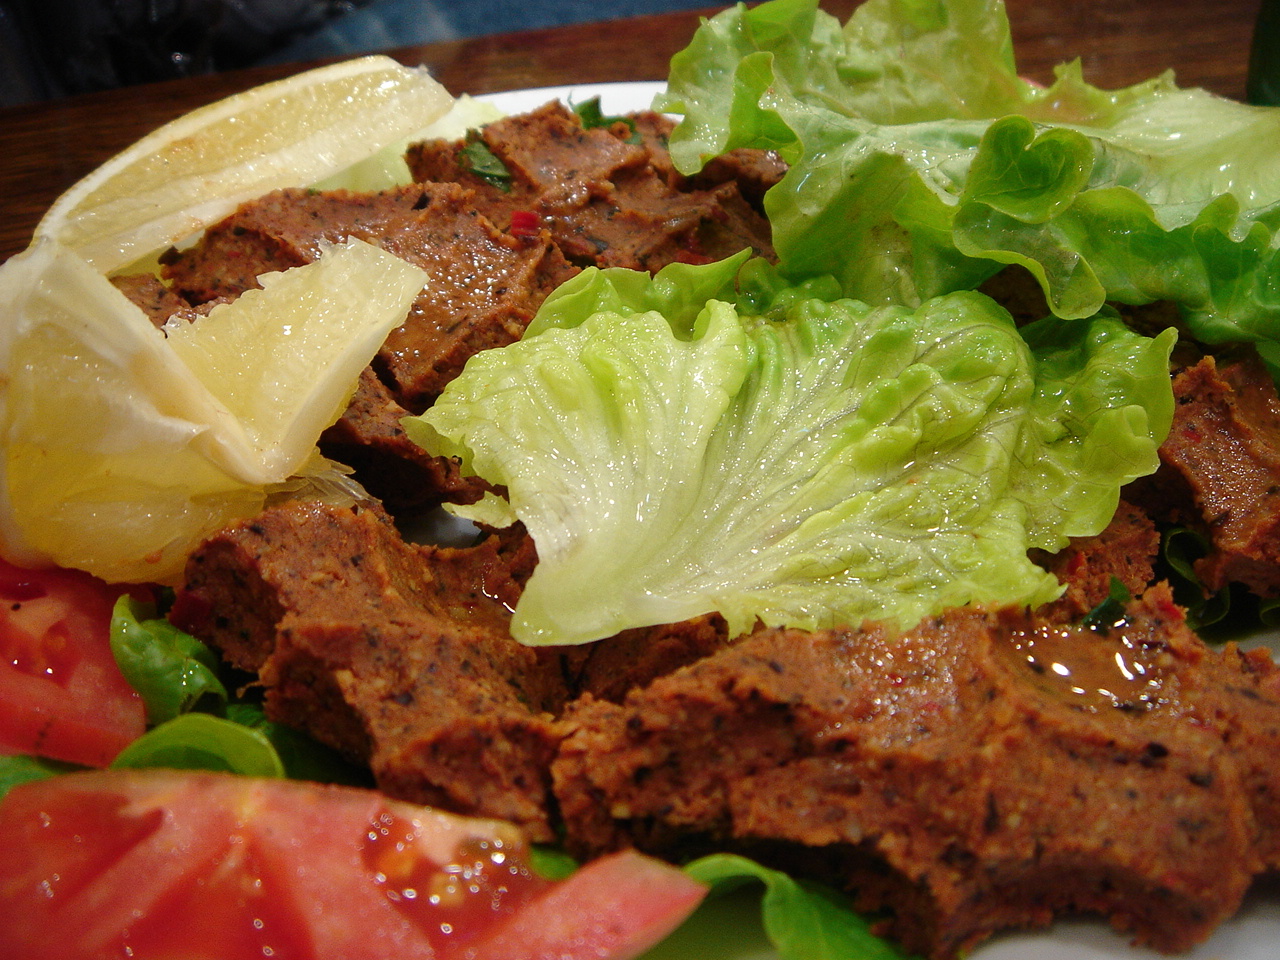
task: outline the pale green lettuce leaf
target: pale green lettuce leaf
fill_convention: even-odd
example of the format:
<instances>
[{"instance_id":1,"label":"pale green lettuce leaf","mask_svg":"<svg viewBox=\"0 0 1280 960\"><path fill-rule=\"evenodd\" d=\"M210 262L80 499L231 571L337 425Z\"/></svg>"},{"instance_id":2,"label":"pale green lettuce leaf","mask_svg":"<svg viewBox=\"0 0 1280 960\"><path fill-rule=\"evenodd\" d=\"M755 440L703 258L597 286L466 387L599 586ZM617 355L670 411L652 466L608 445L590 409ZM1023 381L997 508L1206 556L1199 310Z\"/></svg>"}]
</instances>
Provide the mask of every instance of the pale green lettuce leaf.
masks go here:
<instances>
[{"instance_id":1,"label":"pale green lettuce leaf","mask_svg":"<svg viewBox=\"0 0 1280 960\"><path fill-rule=\"evenodd\" d=\"M736 277L727 264L669 267L654 278L624 270L586 270L554 293L522 342L476 355L424 416L406 421L412 437L433 452L462 456L463 467L508 490L510 518L521 519L535 540L540 561L515 610L512 635L529 644L578 643L718 610L738 632L756 623L818 628L876 618L910 623L948 606L980 602L1039 604L1058 595L1058 582L1027 559L1028 548L1059 549L1069 536L1097 533L1110 520L1123 482L1152 471L1173 411L1167 367L1171 336L1147 340L1108 316L1030 329L1031 346L1002 308L977 292L959 292L912 307L876 307L824 295L823 281L791 289L762 261L748 262Z\"/></svg>"},{"instance_id":2,"label":"pale green lettuce leaf","mask_svg":"<svg viewBox=\"0 0 1280 960\"><path fill-rule=\"evenodd\" d=\"M917 303L946 292L973 287L1007 264L1022 264L1040 280L1054 314L1069 318L1091 316L1107 301L1135 304L1166 300L1178 303L1192 332L1205 342L1252 341L1273 355L1280 339L1280 260L1275 235L1280 213L1280 109L1248 106L1198 90L1180 89L1169 74L1114 92L1086 84L1078 63L1064 64L1047 90L1019 79L1010 49L1007 18L999 0L872 0L859 6L843 29L811 0L774 0L754 8L735 7L711 19L673 60L668 91L657 106L684 115L671 140L672 158L688 173L719 152L738 147L776 149L793 166L765 199L782 268L794 280L831 273L847 295L873 303Z\"/></svg>"}]
</instances>

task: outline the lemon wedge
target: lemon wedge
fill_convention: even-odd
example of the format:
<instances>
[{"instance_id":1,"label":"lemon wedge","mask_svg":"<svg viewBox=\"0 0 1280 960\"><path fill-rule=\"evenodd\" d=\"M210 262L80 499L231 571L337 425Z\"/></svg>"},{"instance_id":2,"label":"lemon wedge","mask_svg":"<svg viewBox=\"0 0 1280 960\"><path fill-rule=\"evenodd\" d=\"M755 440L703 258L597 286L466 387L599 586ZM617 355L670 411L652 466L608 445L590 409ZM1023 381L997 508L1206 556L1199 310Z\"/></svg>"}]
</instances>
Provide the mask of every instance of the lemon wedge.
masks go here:
<instances>
[{"instance_id":1,"label":"lemon wedge","mask_svg":"<svg viewBox=\"0 0 1280 960\"><path fill-rule=\"evenodd\" d=\"M182 239L229 214L240 203L281 187L310 185L331 176L422 130L449 111L454 99L423 69L408 68L379 54L328 65L247 90L191 112L155 130L78 182L54 203L37 228L36 238L50 238L76 251L101 273L109 273Z\"/></svg>"},{"instance_id":2,"label":"lemon wedge","mask_svg":"<svg viewBox=\"0 0 1280 960\"><path fill-rule=\"evenodd\" d=\"M77 252L46 237L0 267L0 301L8 314L0 330L0 549L10 561L30 566L52 563L82 569L113 582L177 582L188 551L214 529L258 510L274 486L316 470L315 440L349 400L358 376L390 330L402 322L426 279L426 272L360 240L338 245L310 264L264 278L264 289L217 308L192 324L162 331Z\"/></svg>"},{"instance_id":3,"label":"lemon wedge","mask_svg":"<svg viewBox=\"0 0 1280 960\"><path fill-rule=\"evenodd\" d=\"M267 483L287 476L305 461L321 432L338 418L348 401L359 374L376 353L392 327L402 323L413 299L426 283L427 273L365 242L352 239L309 265L259 277L264 288L247 291L235 300L215 307L206 318L192 324L177 318L166 326L170 349L224 406L244 433L246 457L234 461L230 452L222 464L247 482Z\"/></svg>"}]
</instances>

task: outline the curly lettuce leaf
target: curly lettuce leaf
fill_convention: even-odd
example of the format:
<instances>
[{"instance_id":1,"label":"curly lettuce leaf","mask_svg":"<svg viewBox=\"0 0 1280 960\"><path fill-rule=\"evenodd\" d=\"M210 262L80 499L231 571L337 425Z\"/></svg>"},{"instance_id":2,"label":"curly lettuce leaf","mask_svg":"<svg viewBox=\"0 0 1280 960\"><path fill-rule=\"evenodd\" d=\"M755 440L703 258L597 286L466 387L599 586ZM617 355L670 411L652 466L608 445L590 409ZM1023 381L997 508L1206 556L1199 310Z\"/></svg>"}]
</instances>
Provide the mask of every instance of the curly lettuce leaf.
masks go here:
<instances>
[{"instance_id":1,"label":"curly lettuce leaf","mask_svg":"<svg viewBox=\"0 0 1280 960\"><path fill-rule=\"evenodd\" d=\"M874 303L918 303L946 292L974 287L1006 264L1022 264L1040 280L1054 314L1067 318L1090 317L1108 301L1135 304L1164 300L1179 303L1191 331L1204 342L1250 341L1274 359L1280 339L1280 258L1275 233L1280 214L1280 156L1271 146L1280 134L1280 109L1247 106L1198 90L1179 89L1170 74L1114 92L1086 84L1078 62L1063 64L1049 89L1019 79L1000 0L867 0L842 27L811 0L773 0L756 8L735 7L706 22L686 49L673 58L668 91L656 106L684 115L670 142L677 167L690 173L715 154L737 147L776 149L793 166L765 199L783 269L794 280L832 273L848 296Z\"/></svg>"},{"instance_id":2,"label":"curly lettuce leaf","mask_svg":"<svg viewBox=\"0 0 1280 960\"><path fill-rule=\"evenodd\" d=\"M738 259L703 267L676 265L653 277L623 270L587 270L552 294L522 342L476 355L428 412L405 422L412 437L432 452L461 456L463 468L507 489L509 501L493 501L468 515L494 524L522 520L536 542L540 562L515 610L511 632L526 644L579 643L718 610L738 632L756 623L818 628L876 618L912 623L947 606L983 602L1039 604L1058 595L1058 582L1027 559L1028 548L1059 549L1069 537L1099 532L1114 513L1120 484L1153 470L1173 412L1167 365L1172 333L1153 340L1131 333L1113 316L1030 327L1022 336L1005 310L978 292L959 292L907 309L834 298L822 281L791 288L764 262Z\"/></svg>"}]
</instances>

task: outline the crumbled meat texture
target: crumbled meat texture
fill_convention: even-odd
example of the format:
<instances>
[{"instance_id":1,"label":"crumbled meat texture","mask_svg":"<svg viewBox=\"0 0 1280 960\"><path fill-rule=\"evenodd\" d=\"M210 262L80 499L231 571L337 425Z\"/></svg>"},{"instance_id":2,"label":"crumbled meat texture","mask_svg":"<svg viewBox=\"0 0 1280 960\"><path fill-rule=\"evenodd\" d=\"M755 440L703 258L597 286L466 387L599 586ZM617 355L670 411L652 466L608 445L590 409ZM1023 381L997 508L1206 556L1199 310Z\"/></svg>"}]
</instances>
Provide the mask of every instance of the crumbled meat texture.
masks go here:
<instances>
[{"instance_id":1,"label":"crumbled meat texture","mask_svg":"<svg viewBox=\"0 0 1280 960\"><path fill-rule=\"evenodd\" d=\"M1064 594L1054 605L1068 618L1081 616L1105 602L1111 593L1113 579L1121 583L1132 596L1142 594L1156 579L1155 566L1160 546L1160 535L1154 523L1146 513L1122 499L1111 522L1103 532L1093 537L1073 538L1067 547L1055 554L1033 551L1032 559L1056 576L1066 587Z\"/></svg>"},{"instance_id":2,"label":"crumbled meat texture","mask_svg":"<svg viewBox=\"0 0 1280 960\"><path fill-rule=\"evenodd\" d=\"M789 168L776 152L744 148L731 151L709 160L699 172L681 181L687 188L702 189L725 183L735 183L742 196L754 209L763 214L763 195L781 180Z\"/></svg>"},{"instance_id":3,"label":"crumbled meat texture","mask_svg":"<svg viewBox=\"0 0 1280 960\"><path fill-rule=\"evenodd\" d=\"M144 311L155 326L160 327L175 313L189 308L190 304L176 293L171 290L154 274L147 273L114 277L110 280L121 292Z\"/></svg>"},{"instance_id":4,"label":"crumbled meat texture","mask_svg":"<svg viewBox=\"0 0 1280 960\"><path fill-rule=\"evenodd\" d=\"M1280 597L1280 404L1274 383L1256 354L1251 352L1223 360L1207 356L1174 376L1175 411L1170 434L1160 449L1161 469L1139 485L1144 506L1160 521L1188 526L1205 536L1211 545L1209 554L1195 564L1196 574L1211 592L1237 581L1263 597Z\"/></svg>"},{"instance_id":5,"label":"crumbled meat texture","mask_svg":"<svg viewBox=\"0 0 1280 960\"><path fill-rule=\"evenodd\" d=\"M731 642L718 616L624 634L585 648L530 650L511 640L508 617L537 561L530 540L518 527L459 550L406 544L381 508L296 503L275 507L212 538L193 555L172 615L176 623L215 646L233 665L259 674L269 716L304 730L367 764L388 794L465 813L510 818L544 840L562 828L572 849L585 855L632 844L662 854L729 847L845 886L867 910L890 912L886 933L926 956L949 959L998 929L1041 925L1064 913L1096 912L1158 949L1180 949L1198 941L1233 910L1253 874L1280 866L1280 674L1264 651L1210 650L1188 630L1163 584L1129 605L1124 626L1100 633L1072 625L1086 599L1041 610L957 610L896 635L877 625L817 633L765 629ZM1084 598L1112 575L1146 579L1147 525L1126 506L1105 535L1072 545L1084 559L1064 562L1062 574Z\"/></svg>"},{"instance_id":6,"label":"crumbled meat texture","mask_svg":"<svg viewBox=\"0 0 1280 960\"><path fill-rule=\"evenodd\" d=\"M417 514L441 502L473 503L489 488L480 478L462 475L458 462L450 458L430 456L408 438L400 421L410 413L399 405L371 367L366 367L360 377L356 390L343 415L320 437L320 449L328 457L353 469L368 492L395 514Z\"/></svg>"},{"instance_id":7,"label":"crumbled meat texture","mask_svg":"<svg viewBox=\"0 0 1280 960\"><path fill-rule=\"evenodd\" d=\"M727 625L721 615L711 614L674 624L627 630L608 640L570 649L565 652L566 672L576 693L589 693L597 698L616 701L622 699L629 691L710 654L728 644Z\"/></svg>"},{"instance_id":8,"label":"crumbled meat texture","mask_svg":"<svg viewBox=\"0 0 1280 960\"><path fill-rule=\"evenodd\" d=\"M537 650L517 644L510 636L510 614L537 560L530 538L519 527L493 534L470 548L448 548L407 544L381 508L372 504L353 509L299 502L273 507L212 537L192 554L170 619L217 649L233 666L259 674L269 718L303 730L371 768L378 786L390 795L466 813L515 820L544 840L550 835L549 765L560 735L552 717L580 690L614 696L701 657L726 643L724 622L719 616L631 631L585 648Z\"/></svg>"},{"instance_id":9,"label":"crumbled meat texture","mask_svg":"<svg viewBox=\"0 0 1280 960\"><path fill-rule=\"evenodd\" d=\"M587 854L633 843L662 853L701 842L758 852L785 840L790 858L825 867L870 910L890 910L887 931L911 950L937 960L953 958L998 929L1046 924L1058 913L1098 912L1140 941L1168 951L1189 948L1235 910L1254 873L1275 865L1277 774L1268 770L1280 733L1277 671L1267 658L1211 652L1185 627L1164 587L1129 607L1129 625L1103 636L1018 611L957 610L896 637L878 626L813 633L765 629L629 694L619 705L584 697L566 712L568 732L552 769L571 848ZM1255 735L1243 744L1234 734L1247 726Z\"/></svg>"},{"instance_id":10,"label":"crumbled meat texture","mask_svg":"<svg viewBox=\"0 0 1280 960\"><path fill-rule=\"evenodd\" d=\"M369 194L338 191L282 190L242 206L232 215L208 230L197 245L162 257L167 284L132 283L126 292L145 309L154 299L157 324L174 301L199 305L187 311L193 313L258 286L258 275L308 263L320 255L325 244L353 237L375 243L428 271L431 280L414 302L404 323L390 333L340 421L326 433L321 444L332 457L354 468L358 479L394 511L420 510L441 502L473 502L484 489L477 481L459 476L456 462L428 457L405 437L398 418L424 410L476 351L517 341L546 295L575 272L542 230L519 238L502 232L474 210L469 193L453 184L427 184Z\"/></svg>"},{"instance_id":11,"label":"crumbled meat texture","mask_svg":"<svg viewBox=\"0 0 1280 960\"><path fill-rule=\"evenodd\" d=\"M392 382L393 391L404 405L417 412L428 406L475 352L517 341L546 296L575 272L543 232L531 237L515 237L502 232L473 211L462 193L442 186L432 187L433 201L421 214L422 222L441 232L435 235L426 231L409 231L384 241L385 248L426 269L431 280L412 309L407 323L391 332L379 354L379 362Z\"/></svg>"},{"instance_id":12,"label":"crumbled meat texture","mask_svg":"<svg viewBox=\"0 0 1280 960\"><path fill-rule=\"evenodd\" d=\"M513 213L534 214L569 260L578 264L656 271L672 261L702 262L727 256L748 248L765 257L773 257L767 221L743 198L735 181L727 181L704 188L677 189L670 182L670 161L658 137L643 137L634 145L621 136L630 132L626 125L585 129L576 115L559 103L550 103L536 111L487 124L480 133L485 148L503 164L510 178L497 186L473 170L465 142L429 141L411 146L406 158L416 181L457 182L474 191L479 210L500 227L510 227Z\"/></svg>"},{"instance_id":13,"label":"crumbled meat texture","mask_svg":"<svg viewBox=\"0 0 1280 960\"><path fill-rule=\"evenodd\" d=\"M559 738L551 714L563 703L564 687L558 660L512 642L507 629L508 609L533 562L529 540L514 533L463 550L406 545L380 507L345 509L306 502L268 510L213 537L193 554L171 618L184 629L215 644L232 665L260 673L268 717L303 729L370 767L379 788L398 798L515 821L544 841L552 836L548 812L549 764Z\"/></svg>"},{"instance_id":14,"label":"crumbled meat texture","mask_svg":"<svg viewBox=\"0 0 1280 960\"><path fill-rule=\"evenodd\" d=\"M640 142L649 154L649 164L659 176L672 186L678 187L686 182L673 165L669 152L669 138L676 124L669 116L649 110L628 115L631 122L631 128L623 131L614 131L616 136L629 139L639 138Z\"/></svg>"},{"instance_id":15,"label":"crumbled meat texture","mask_svg":"<svg viewBox=\"0 0 1280 960\"><path fill-rule=\"evenodd\" d=\"M543 234L521 237L506 234L476 212L468 192L453 184L425 184L370 194L333 191L282 190L241 207L236 213L208 230L197 246L164 257L164 275L171 285L191 301L236 294L257 285L258 274L310 262L319 256L325 244L354 237L374 243L427 271L430 279L414 303L404 324L391 331L374 364L397 402L415 414L424 410L476 351L517 341L546 295L575 272Z\"/></svg>"}]
</instances>

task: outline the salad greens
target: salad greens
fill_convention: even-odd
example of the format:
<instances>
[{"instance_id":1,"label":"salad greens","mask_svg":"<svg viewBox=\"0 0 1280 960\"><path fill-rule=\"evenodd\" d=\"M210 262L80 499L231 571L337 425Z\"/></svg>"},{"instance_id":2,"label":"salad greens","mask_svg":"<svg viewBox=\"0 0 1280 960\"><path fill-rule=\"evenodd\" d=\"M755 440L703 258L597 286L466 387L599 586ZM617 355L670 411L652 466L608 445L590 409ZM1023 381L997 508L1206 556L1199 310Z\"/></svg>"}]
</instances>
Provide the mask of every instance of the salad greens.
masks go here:
<instances>
[{"instance_id":1,"label":"salad greens","mask_svg":"<svg viewBox=\"0 0 1280 960\"><path fill-rule=\"evenodd\" d=\"M869 305L835 296L829 281L791 286L766 263L743 256L707 265L673 264L654 277L626 270L586 270L551 294L522 342L476 355L429 411L405 422L412 438L434 452L459 455L463 464L509 492L458 512L495 525L523 520L538 547L539 563L514 612L512 635L526 643L579 643L718 610L736 633L756 623L821 628L873 618L912 623L945 607L976 602L1046 603L1061 590L1055 578L1027 559L1028 548L1060 549L1069 537L1099 532L1111 519L1122 483L1152 471L1173 411L1167 364L1173 332L1151 339L1132 333L1109 311L1077 322L1052 319L1018 330L1008 313L981 293L957 292L911 307Z\"/></svg>"},{"instance_id":2,"label":"salad greens","mask_svg":"<svg viewBox=\"0 0 1280 960\"><path fill-rule=\"evenodd\" d=\"M44 779L81 769L78 765L31 755L14 754L0 756L0 800L4 797L10 789L21 784Z\"/></svg>"},{"instance_id":3,"label":"salad greens","mask_svg":"<svg viewBox=\"0 0 1280 960\"><path fill-rule=\"evenodd\" d=\"M228 670L205 644L174 626L158 612L156 604L124 594L115 604L110 633L113 655L126 679L144 700L149 730L117 756L113 767L162 767L226 771L255 776L280 776L324 782L367 783L368 777L331 750L292 728L268 720L259 704L229 691Z\"/></svg>"},{"instance_id":4,"label":"salad greens","mask_svg":"<svg viewBox=\"0 0 1280 960\"><path fill-rule=\"evenodd\" d=\"M155 605L123 594L116 604L111 625L111 645L114 658L125 678L143 699L148 724L152 726L163 723L191 710L206 695L224 704L228 698L227 690L217 675L219 659L205 644L158 616Z\"/></svg>"},{"instance_id":5,"label":"salad greens","mask_svg":"<svg viewBox=\"0 0 1280 960\"><path fill-rule=\"evenodd\" d=\"M693 878L710 885L713 896L720 896L745 884L762 883L764 888L760 909L764 930L782 960L901 960L905 955L892 945L872 933L868 921L852 910L846 900L836 892L817 884L797 880L782 872L765 867L753 860L735 854L711 854L687 864L685 869Z\"/></svg>"},{"instance_id":6,"label":"salad greens","mask_svg":"<svg viewBox=\"0 0 1280 960\"><path fill-rule=\"evenodd\" d=\"M740 5L710 19L672 63L668 90L654 106L684 115L670 142L677 169L691 173L717 152L740 147L775 148L790 165L789 174L764 199L783 271L793 281L828 274L838 277L845 295L875 303L920 303L936 295L975 286L1007 264L1022 264L1039 280L1055 315L1089 317L1109 301L1136 305L1159 300L1177 302L1192 333L1206 343L1253 341L1271 362L1280 357L1280 254L1273 240L1280 217L1280 113L1176 86L1171 73L1116 92L1087 85L1078 62L1062 66L1048 89L1019 78L1001 0L867 0L843 27L811 0L773 0L752 10Z\"/></svg>"},{"instance_id":7,"label":"salad greens","mask_svg":"<svg viewBox=\"0 0 1280 960\"><path fill-rule=\"evenodd\" d=\"M177 769L211 770L260 777L285 777L286 773L283 763L269 740L261 731L206 713L188 713L176 717L150 730L128 745L111 764L114 769L158 767Z\"/></svg>"}]
</instances>

